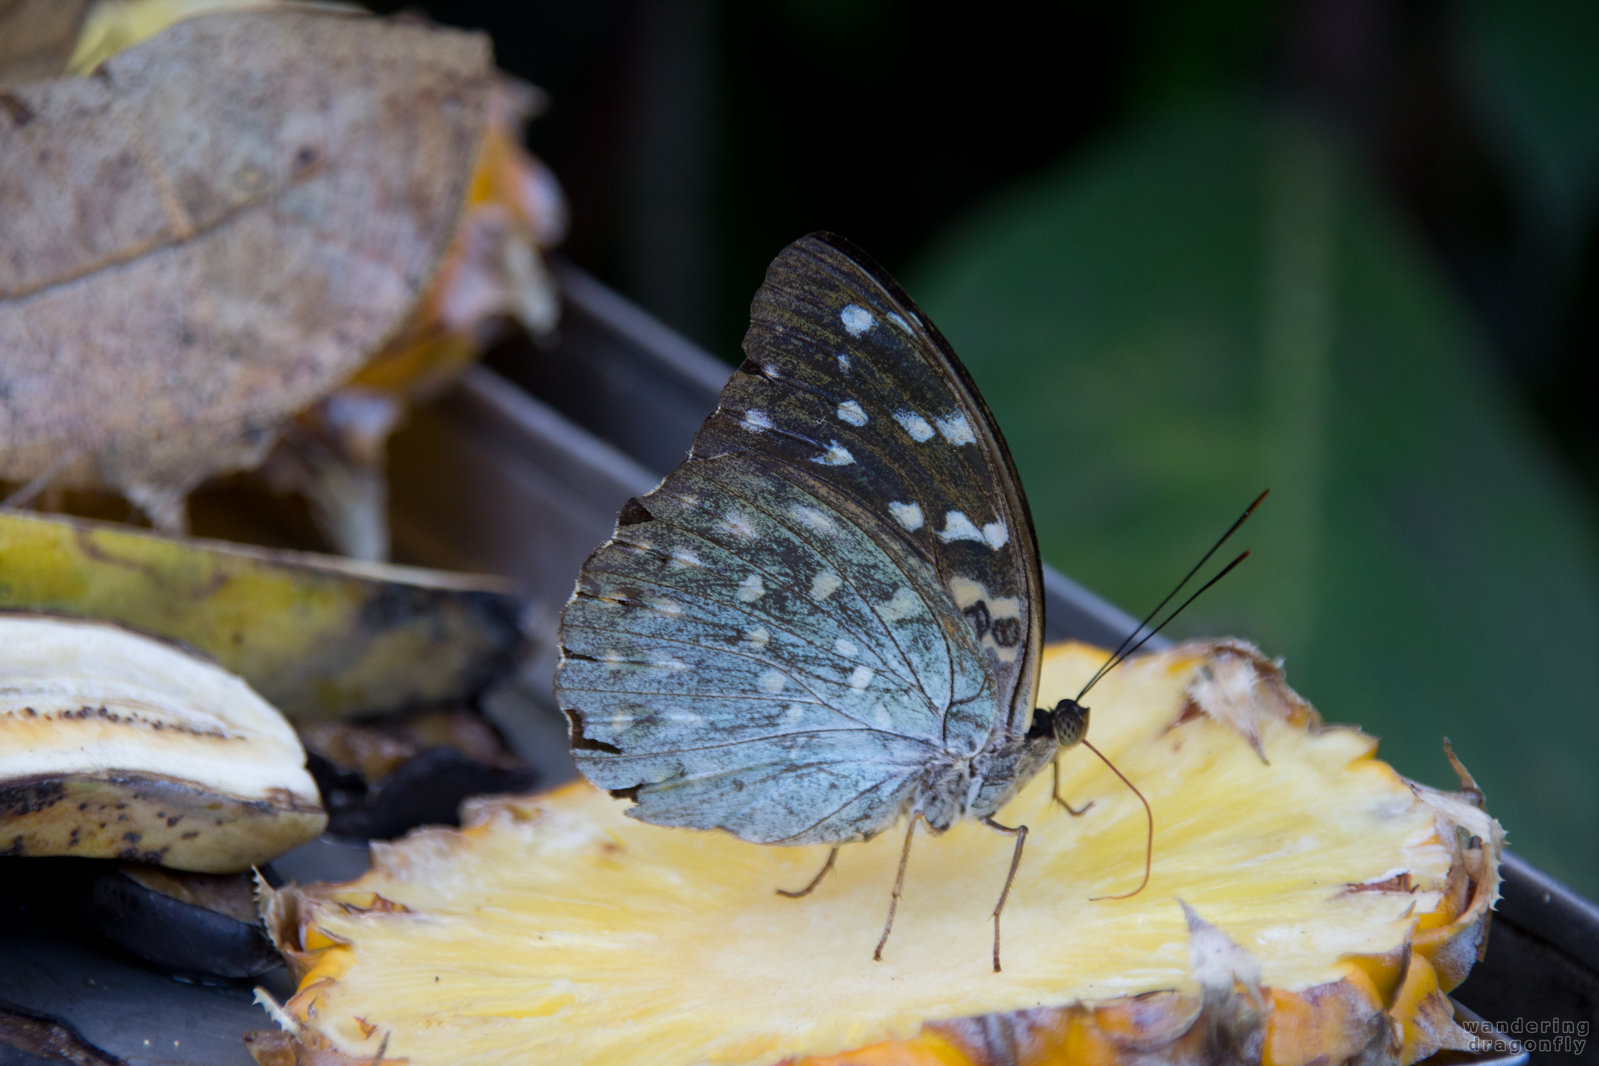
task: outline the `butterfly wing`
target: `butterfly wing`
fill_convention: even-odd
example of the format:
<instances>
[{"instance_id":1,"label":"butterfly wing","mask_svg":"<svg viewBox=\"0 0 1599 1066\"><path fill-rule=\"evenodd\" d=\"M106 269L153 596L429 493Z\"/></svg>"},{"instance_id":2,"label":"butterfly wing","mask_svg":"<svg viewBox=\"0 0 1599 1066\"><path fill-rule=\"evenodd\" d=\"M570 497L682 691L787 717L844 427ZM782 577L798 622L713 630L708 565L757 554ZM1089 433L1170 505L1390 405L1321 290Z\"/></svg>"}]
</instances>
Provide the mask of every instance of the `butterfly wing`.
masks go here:
<instances>
[{"instance_id":1,"label":"butterfly wing","mask_svg":"<svg viewBox=\"0 0 1599 1066\"><path fill-rule=\"evenodd\" d=\"M831 483L882 519L934 568L947 592L970 622L993 663L1006 731L1023 732L1035 704L1042 626L1042 576L1030 511L1002 435L974 383L946 340L890 276L850 243L832 234L815 234L794 243L774 260L752 306L744 364L725 388L718 408L699 432L693 456L755 450L822 471Z\"/></svg>"},{"instance_id":2,"label":"butterfly wing","mask_svg":"<svg viewBox=\"0 0 1599 1066\"><path fill-rule=\"evenodd\" d=\"M943 756L970 757L1001 731L1012 735L1030 712L1036 680L1039 575L1030 521L997 429L946 344L884 273L838 239L810 237L790 247L775 261L755 302L745 362L698 435L691 456L654 491L624 508L614 537L589 557L562 620L557 697L572 719L574 756L588 778L638 801L630 814L658 824L727 829L758 842L837 842L871 836L900 817L926 767Z\"/></svg>"},{"instance_id":3,"label":"butterfly wing","mask_svg":"<svg viewBox=\"0 0 1599 1066\"><path fill-rule=\"evenodd\" d=\"M981 651L964 626L947 624L946 598L927 565L874 534L872 519L805 471L759 455L726 455L686 462L653 492L625 508L614 538L589 558L562 624L563 660L556 690L573 723L574 754L585 775L602 787L631 793L636 816L658 824L725 828L758 843L834 842L869 836L897 819L922 769L953 741L975 751L994 704L992 677L982 669Z\"/></svg>"}]
</instances>

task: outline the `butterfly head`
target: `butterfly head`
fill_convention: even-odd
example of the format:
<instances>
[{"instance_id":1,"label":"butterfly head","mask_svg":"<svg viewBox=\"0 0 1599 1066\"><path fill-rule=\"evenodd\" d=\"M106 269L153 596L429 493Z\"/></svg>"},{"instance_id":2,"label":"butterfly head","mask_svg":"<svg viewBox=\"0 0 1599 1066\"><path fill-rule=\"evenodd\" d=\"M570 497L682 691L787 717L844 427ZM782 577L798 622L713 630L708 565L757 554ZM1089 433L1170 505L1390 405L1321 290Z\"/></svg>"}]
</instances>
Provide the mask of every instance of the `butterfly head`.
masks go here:
<instances>
[{"instance_id":1,"label":"butterfly head","mask_svg":"<svg viewBox=\"0 0 1599 1066\"><path fill-rule=\"evenodd\" d=\"M1058 746L1063 749L1078 745L1085 737L1089 726L1090 709L1069 697L1058 702L1053 710L1040 708L1035 711L1029 737L1034 738L1052 733Z\"/></svg>"}]
</instances>

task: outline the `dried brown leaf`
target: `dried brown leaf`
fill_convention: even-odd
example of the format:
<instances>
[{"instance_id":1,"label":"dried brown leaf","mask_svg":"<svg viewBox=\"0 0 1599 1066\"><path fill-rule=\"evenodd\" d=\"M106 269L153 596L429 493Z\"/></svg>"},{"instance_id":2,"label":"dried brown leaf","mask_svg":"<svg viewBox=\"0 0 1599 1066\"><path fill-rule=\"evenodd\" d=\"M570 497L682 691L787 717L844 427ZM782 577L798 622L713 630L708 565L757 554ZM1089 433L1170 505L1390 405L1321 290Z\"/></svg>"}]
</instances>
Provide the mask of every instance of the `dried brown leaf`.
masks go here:
<instances>
[{"instance_id":1,"label":"dried brown leaf","mask_svg":"<svg viewBox=\"0 0 1599 1066\"><path fill-rule=\"evenodd\" d=\"M34 84L7 94L19 106L0 113L0 480L112 486L170 525L179 520L182 497L201 477L258 461L282 421L341 383L399 326L426 285L455 225L482 132L492 67L486 38L411 22L289 10L192 18L113 57L88 76Z\"/></svg>"},{"instance_id":2,"label":"dried brown leaf","mask_svg":"<svg viewBox=\"0 0 1599 1066\"><path fill-rule=\"evenodd\" d=\"M63 70L71 56L89 5L89 0L0 0L0 87L15 85L55 76Z\"/></svg>"}]
</instances>

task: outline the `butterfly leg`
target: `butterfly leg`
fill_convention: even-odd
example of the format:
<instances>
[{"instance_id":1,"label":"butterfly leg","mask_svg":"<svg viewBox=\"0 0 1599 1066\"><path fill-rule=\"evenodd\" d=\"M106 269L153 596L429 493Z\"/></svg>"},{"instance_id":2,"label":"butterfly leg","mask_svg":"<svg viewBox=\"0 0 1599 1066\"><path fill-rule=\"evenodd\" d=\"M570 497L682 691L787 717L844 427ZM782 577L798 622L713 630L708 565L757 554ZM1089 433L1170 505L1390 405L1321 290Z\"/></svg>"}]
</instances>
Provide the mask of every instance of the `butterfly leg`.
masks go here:
<instances>
[{"instance_id":1,"label":"butterfly leg","mask_svg":"<svg viewBox=\"0 0 1599 1066\"><path fill-rule=\"evenodd\" d=\"M997 822L990 816L986 816L981 819L983 824L999 832L1016 836L1016 841L1010 866L1004 887L992 915L994 922L993 966L994 972L1001 972L1000 949L1000 919L1017 873L1028 832L1028 826L1006 826Z\"/></svg>"},{"instance_id":2,"label":"butterfly leg","mask_svg":"<svg viewBox=\"0 0 1599 1066\"><path fill-rule=\"evenodd\" d=\"M776 890L777 894L789 898L801 898L810 894L834 867L839 850L839 846L834 846L830 851L825 863L819 871L806 886L799 890L786 890L780 888Z\"/></svg>"},{"instance_id":3,"label":"butterfly leg","mask_svg":"<svg viewBox=\"0 0 1599 1066\"><path fill-rule=\"evenodd\" d=\"M916 814L910 818L896 878L892 892L890 906L883 931L873 955L874 961L881 961L883 949L890 935L901 894L905 877L913 834L920 815Z\"/></svg>"},{"instance_id":4,"label":"butterfly leg","mask_svg":"<svg viewBox=\"0 0 1599 1066\"><path fill-rule=\"evenodd\" d=\"M1075 808L1063 798L1060 792L1060 781L1059 760L1058 756L1051 763L1053 775L1052 797L1054 802L1063 807L1074 817L1083 815L1094 805L1094 801L1090 801L1079 808Z\"/></svg>"}]
</instances>

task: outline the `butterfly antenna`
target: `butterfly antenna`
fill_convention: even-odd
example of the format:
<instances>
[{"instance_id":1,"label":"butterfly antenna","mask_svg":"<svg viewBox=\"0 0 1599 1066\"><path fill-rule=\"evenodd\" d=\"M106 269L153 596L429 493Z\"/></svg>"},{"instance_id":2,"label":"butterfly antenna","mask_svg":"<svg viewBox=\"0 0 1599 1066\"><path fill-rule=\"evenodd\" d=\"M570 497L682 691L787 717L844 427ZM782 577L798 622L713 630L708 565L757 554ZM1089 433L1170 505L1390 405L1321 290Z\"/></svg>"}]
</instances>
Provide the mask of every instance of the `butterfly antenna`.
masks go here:
<instances>
[{"instance_id":1,"label":"butterfly antenna","mask_svg":"<svg viewBox=\"0 0 1599 1066\"><path fill-rule=\"evenodd\" d=\"M1146 633L1130 647L1116 653L1100 668L1079 695L1078 700L1095 684L1113 669L1135 653L1206 591L1229 573L1246 558L1251 554L1246 550L1236 557L1203 585L1189 596L1163 620Z\"/></svg>"},{"instance_id":2,"label":"butterfly antenna","mask_svg":"<svg viewBox=\"0 0 1599 1066\"><path fill-rule=\"evenodd\" d=\"M1099 680L1141 648L1201 595L1249 556L1249 551L1243 552L1186 599L1160 622L1150 629L1150 623L1182 590L1231 536L1243 525L1269 493L1269 489L1260 493L1254 500L1179 582L1144 618L1129 634L1081 689L1076 699L1080 701Z\"/></svg>"}]
</instances>

